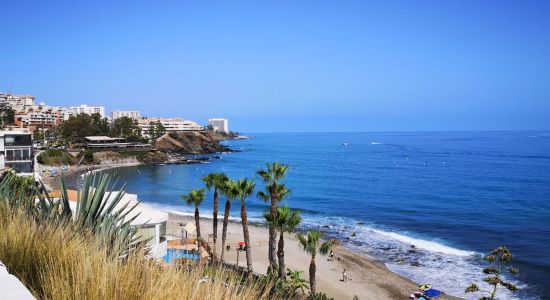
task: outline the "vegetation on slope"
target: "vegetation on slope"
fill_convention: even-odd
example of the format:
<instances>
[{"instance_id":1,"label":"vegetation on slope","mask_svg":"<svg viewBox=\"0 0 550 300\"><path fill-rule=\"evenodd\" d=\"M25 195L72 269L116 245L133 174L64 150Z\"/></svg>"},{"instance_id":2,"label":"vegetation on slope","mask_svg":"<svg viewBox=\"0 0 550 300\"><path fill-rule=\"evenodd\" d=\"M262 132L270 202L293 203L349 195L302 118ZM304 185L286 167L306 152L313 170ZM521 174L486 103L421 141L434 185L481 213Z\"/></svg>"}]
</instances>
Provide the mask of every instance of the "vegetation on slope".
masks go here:
<instances>
[{"instance_id":1,"label":"vegetation on slope","mask_svg":"<svg viewBox=\"0 0 550 300\"><path fill-rule=\"evenodd\" d=\"M37 158L38 163L45 165L53 166L66 165L72 165L76 163L76 158L64 150L50 149L51 150L46 150L40 153Z\"/></svg>"}]
</instances>

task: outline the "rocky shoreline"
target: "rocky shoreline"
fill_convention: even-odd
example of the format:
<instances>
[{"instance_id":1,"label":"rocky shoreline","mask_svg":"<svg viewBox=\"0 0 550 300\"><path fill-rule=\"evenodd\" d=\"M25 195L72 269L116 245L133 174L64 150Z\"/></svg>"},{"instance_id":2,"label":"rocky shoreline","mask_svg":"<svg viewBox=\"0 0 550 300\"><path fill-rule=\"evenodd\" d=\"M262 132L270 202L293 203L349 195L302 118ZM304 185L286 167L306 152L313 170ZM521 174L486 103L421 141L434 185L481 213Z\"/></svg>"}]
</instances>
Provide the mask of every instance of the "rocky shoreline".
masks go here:
<instances>
[{"instance_id":1,"label":"rocky shoreline","mask_svg":"<svg viewBox=\"0 0 550 300\"><path fill-rule=\"evenodd\" d=\"M67 169L62 171L60 167L37 165L36 171L55 168L59 168L58 176L50 176L46 173L40 173L42 181L49 190L56 190L60 185L60 178L64 175L65 182L69 188L77 188L80 176L88 172L102 170L139 165L194 164L200 164L207 163L212 159L219 159L220 156L213 155L217 153L226 153L235 151L228 147L220 144L221 141L228 140L233 138L221 133L211 132L174 132L163 135L154 142L155 151L133 155L124 154L117 152L98 152L94 153L94 160L98 163L91 165L71 166Z\"/></svg>"}]
</instances>

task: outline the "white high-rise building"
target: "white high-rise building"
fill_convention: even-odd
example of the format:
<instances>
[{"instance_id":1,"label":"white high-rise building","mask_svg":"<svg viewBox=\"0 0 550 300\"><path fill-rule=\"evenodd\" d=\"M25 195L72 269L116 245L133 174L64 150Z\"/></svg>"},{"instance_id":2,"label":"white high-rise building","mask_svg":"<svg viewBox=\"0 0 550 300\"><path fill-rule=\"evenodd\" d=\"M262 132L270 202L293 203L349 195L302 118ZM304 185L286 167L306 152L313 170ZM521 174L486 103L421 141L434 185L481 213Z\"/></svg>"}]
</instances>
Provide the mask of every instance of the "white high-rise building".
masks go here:
<instances>
[{"instance_id":1,"label":"white high-rise building","mask_svg":"<svg viewBox=\"0 0 550 300\"><path fill-rule=\"evenodd\" d=\"M208 120L208 125L212 126L212 127L214 131L218 131L229 132L228 124L228 120L227 119L217 118L212 118Z\"/></svg>"},{"instance_id":2,"label":"white high-rise building","mask_svg":"<svg viewBox=\"0 0 550 300\"><path fill-rule=\"evenodd\" d=\"M116 110L112 112L112 120L114 120L118 119L122 117L127 117L136 120L140 119L140 112L138 111L130 111Z\"/></svg>"},{"instance_id":3,"label":"white high-rise building","mask_svg":"<svg viewBox=\"0 0 550 300\"><path fill-rule=\"evenodd\" d=\"M144 137L149 137L149 132L151 127L151 123L156 123L160 122L163 126L167 132L193 131L199 131L204 130L204 127L200 125L196 122L189 120L185 120L181 118L152 118L146 117L138 120L138 125L140 128Z\"/></svg>"},{"instance_id":4,"label":"white high-rise building","mask_svg":"<svg viewBox=\"0 0 550 300\"><path fill-rule=\"evenodd\" d=\"M86 114L91 115L97 113L103 118L104 116L105 118L105 107L103 106L90 106L83 104L82 105L75 107L70 107L68 110L69 114L71 115Z\"/></svg>"}]
</instances>

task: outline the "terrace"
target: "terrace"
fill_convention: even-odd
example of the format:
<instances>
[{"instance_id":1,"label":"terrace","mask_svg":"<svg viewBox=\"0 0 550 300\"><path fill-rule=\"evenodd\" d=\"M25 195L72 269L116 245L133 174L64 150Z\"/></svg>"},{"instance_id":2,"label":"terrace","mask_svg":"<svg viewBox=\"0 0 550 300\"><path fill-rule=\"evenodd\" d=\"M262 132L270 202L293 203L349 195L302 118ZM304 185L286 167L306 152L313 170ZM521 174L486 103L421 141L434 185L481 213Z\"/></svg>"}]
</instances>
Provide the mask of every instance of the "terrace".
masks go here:
<instances>
[{"instance_id":1,"label":"terrace","mask_svg":"<svg viewBox=\"0 0 550 300\"><path fill-rule=\"evenodd\" d=\"M134 142L126 142L126 138L116 138L105 136L88 136L84 138L86 142L85 147L90 150L95 151L148 151L152 150L152 145L150 144Z\"/></svg>"}]
</instances>

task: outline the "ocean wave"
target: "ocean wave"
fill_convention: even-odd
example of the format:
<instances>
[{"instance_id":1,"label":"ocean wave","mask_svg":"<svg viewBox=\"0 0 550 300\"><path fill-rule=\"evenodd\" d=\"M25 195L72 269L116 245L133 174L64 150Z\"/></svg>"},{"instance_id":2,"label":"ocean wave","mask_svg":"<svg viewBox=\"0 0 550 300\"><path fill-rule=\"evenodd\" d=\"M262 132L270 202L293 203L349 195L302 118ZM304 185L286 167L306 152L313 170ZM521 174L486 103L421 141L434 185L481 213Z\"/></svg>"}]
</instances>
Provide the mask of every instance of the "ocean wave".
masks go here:
<instances>
[{"instance_id":1,"label":"ocean wave","mask_svg":"<svg viewBox=\"0 0 550 300\"><path fill-rule=\"evenodd\" d=\"M388 232L380 230L374 229L370 229L374 232L378 233L378 234L387 236L391 238L407 244L413 245L417 248L426 250L428 251L464 257L472 256L477 253L474 251L470 251L462 250L447 246L436 242L420 239L418 239L397 233L393 232Z\"/></svg>"},{"instance_id":2,"label":"ocean wave","mask_svg":"<svg viewBox=\"0 0 550 300\"><path fill-rule=\"evenodd\" d=\"M373 141L372 143L371 141L371 145L382 145L383 143Z\"/></svg>"},{"instance_id":3,"label":"ocean wave","mask_svg":"<svg viewBox=\"0 0 550 300\"><path fill-rule=\"evenodd\" d=\"M482 295L465 294L464 289L474 282L484 286L481 259L481 253L456 248L434 240L418 237L413 234L393 231L379 226L344 217L330 216L307 213L302 213L303 220L298 230L309 230L314 229L323 232L326 238L335 238L341 241L343 246L351 250L381 261L393 272L419 283L429 283L448 294L459 297L476 298ZM170 213L187 216L194 216L193 210L179 206L145 202L151 206ZM253 224L266 224L260 211L249 210L249 221ZM201 212L201 217L208 219L213 219L212 212ZM502 293L501 299L516 299L513 295ZM229 219L234 222L240 221L240 216L233 214ZM514 282L521 286L526 286L522 283Z\"/></svg>"}]
</instances>

